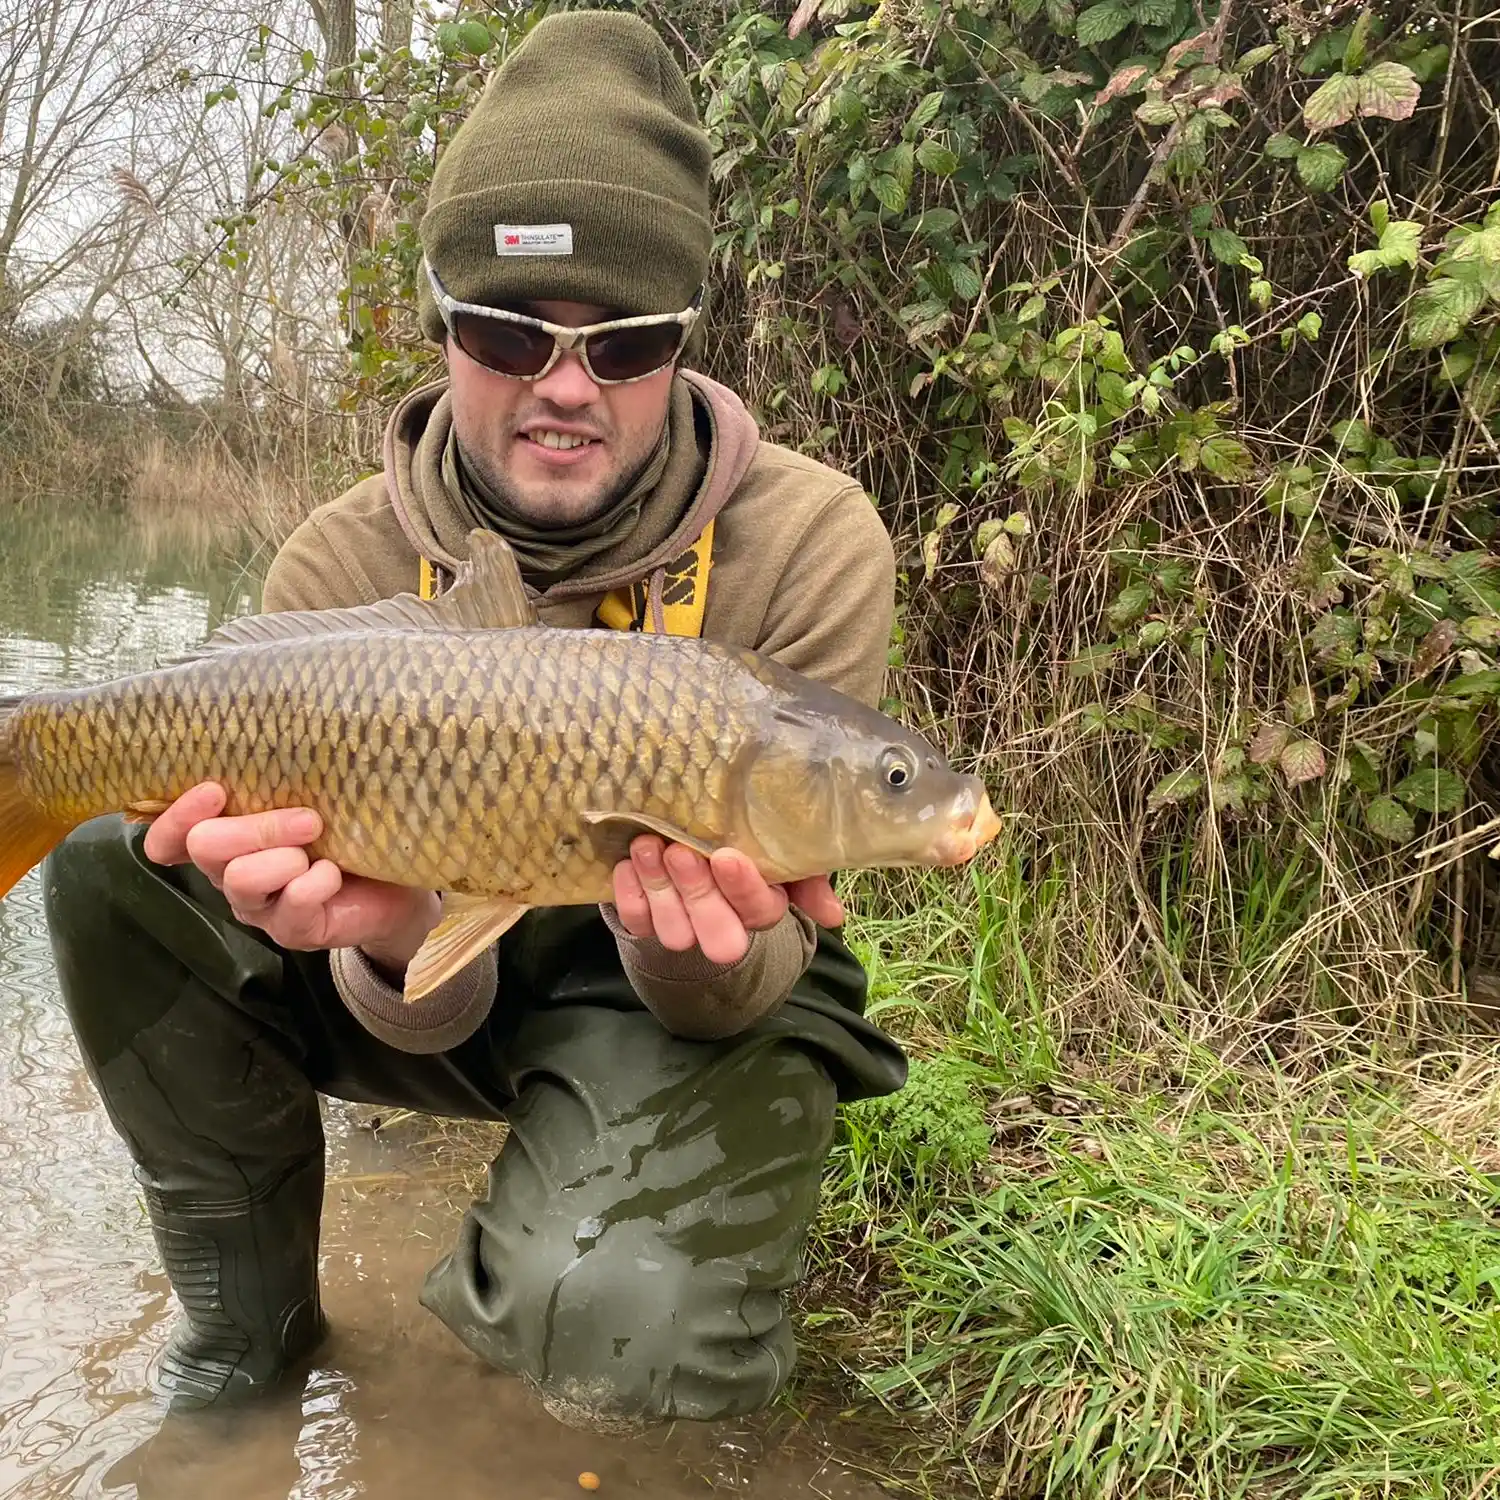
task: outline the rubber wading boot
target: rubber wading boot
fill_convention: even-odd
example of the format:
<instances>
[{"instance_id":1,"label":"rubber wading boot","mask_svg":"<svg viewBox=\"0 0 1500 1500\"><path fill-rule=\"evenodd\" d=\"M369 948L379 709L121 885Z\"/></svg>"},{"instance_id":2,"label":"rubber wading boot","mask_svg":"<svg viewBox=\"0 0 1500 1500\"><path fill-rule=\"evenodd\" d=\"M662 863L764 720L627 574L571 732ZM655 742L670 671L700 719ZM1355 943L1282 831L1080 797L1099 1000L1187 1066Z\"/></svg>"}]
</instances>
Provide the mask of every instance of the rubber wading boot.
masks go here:
<instances>
[{"instance_id":1,"label":"rubber wading boot","mask_svg":"<svg viewBox=\"0 0 1500 1500\"><path fill-rule=\"evenodd\" d=\"M260 1395L321 1343L327 1331L318 1291L318 1249L325 1167L321 1156L292 1166L262 1188L235 1201L211 1202L185 1193L163 1193L139 1169L152 1229L170 1281L185 1313L151 1372L151 1384L174 1411L196 1410Z\"/></svg>"}]
</instances>

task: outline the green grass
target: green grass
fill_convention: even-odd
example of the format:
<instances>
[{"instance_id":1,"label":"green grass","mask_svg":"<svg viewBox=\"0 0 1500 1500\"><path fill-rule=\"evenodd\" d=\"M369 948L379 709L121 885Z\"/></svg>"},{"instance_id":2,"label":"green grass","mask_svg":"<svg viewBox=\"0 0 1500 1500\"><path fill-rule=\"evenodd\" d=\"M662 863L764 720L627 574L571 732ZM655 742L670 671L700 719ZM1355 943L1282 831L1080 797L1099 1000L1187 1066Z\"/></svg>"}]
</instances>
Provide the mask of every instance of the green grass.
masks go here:
<instances>
[{"instance_id":1,"label":"green grass","mask_svg":"<svg viewBox=\"0 0 1500 1500\"><path fill-rule=\"evenodd\" d=\"M1049 970L1046 881L1027 883L1001 858L963 880L919 880L893 894L866 887L849 931L872 973L872 1013L912 1048L912 1081L899 1095L848 1106L830 1168L802 1322L815 1367L839 1369L862 1403L902 1414L914 1433L894 1466L916 1492L948 1496L1463 1497L1500 1493L1500 1062L1478 1049L1413 1054L1380 1070L1355 1048L1299 1060L1257 1055L1233 1069L1193 1046L1166 1041L1149 1056L1114 1055L1094 1030L1080 1044L1067 996L1044 996L1035 976ZM1304 910L1269 873L1244 900L1261 951Z\"/></svg>"}]
</instances>

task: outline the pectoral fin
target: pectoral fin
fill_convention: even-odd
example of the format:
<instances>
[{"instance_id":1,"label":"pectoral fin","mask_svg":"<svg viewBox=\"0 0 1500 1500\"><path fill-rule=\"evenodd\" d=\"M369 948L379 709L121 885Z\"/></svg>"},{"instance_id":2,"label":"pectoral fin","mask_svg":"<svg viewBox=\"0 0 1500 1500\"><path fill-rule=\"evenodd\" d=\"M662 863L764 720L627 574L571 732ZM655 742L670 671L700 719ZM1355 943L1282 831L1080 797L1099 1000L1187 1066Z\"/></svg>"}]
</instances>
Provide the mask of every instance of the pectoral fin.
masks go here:
<instances>
[{"instance_id":1,"label":"pectoral fin","mask_svg":"<svg viewBox=\"0 0 1500 1500\"><path fill-rule=\"evenodd\" d=\"M584 811L581 816L586 823L607 830L613 836L606 841L607 847L600 852L607 858L620 859L628 857L629 843L642 832L653 832L670 842L682 844L693 849L706 857L712 853L715 846L665 821L626 811Z\"/></svg>"},{"instance_id":2,"label":"pectoral fin","mask_svg":"<svg viewBox=\"0 0 1500 1500\"><path fill-rule=\"evenodd\" d=\"M443 899L441 920L431 932L407 968L403 998L409 1004L430 993L463 968L520 919L531 907L504 898L472 897L449 893Z\"/></svg>"},{"instance_id":3,"label":"pectoral fin","mask_svg":"<svg viewBox=\"0 0 1500 1500\"><path fill-rule=\"evenodd\" d=\"M170 802L163 800L144 800L128 804L122 816L123 821L128 824L150 824L171 806Z\"/></svg>"}]
</instances>

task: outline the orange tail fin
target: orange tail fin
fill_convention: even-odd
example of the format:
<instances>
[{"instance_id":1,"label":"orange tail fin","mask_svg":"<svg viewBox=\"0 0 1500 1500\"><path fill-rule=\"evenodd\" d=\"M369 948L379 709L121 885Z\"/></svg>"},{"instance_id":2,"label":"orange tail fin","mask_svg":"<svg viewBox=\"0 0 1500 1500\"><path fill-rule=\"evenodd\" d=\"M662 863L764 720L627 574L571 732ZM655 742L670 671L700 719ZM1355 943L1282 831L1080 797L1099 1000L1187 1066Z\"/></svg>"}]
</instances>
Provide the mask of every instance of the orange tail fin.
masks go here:
<instances>
[{"instance_id":1,"label":"orange tail fin","mask_svg":"<svg viewBox=\"0 0 1500 1500\"><path fill-rule=\"evenodd\" d=\"M20 700L0 698L0 899L65 838L72 829L49 818L26 797L23 788L19 760L12 747L14 732L12 725Z\"/></svg>"}]
</instances>

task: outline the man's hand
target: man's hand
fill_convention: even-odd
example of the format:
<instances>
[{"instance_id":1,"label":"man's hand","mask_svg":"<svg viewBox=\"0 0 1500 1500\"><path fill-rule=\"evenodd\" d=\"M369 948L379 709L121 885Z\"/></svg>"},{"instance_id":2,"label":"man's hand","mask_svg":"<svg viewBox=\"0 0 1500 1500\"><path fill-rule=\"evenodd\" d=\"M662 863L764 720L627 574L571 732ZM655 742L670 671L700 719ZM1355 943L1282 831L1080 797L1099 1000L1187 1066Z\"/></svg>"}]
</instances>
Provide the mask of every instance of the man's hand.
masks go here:
<instances>
[{"instance_id":1,"label":"man's hand","mask_svg":"<svg viewBox=\"0 0 1500 1500\"><path fill-rule=\"evenodd\" d=\"M697 945L712 963L737 963L748 950L751 932L774 927L793 903L824 928L842 923L845 913L827 877L820 876L783 885L767 884L749 858L734 849L717 850L707 859L690 848L647 834L632 841L629 858L618 863L613 874L615 902L621 924L636 938L655 937L667 949L683 952Z\"/></svg>"},{"instance_id":2,"label":"man's hand","mask_svg":"<svg viewBox=\"0 0 1500 1500\"><path fill-rule=\"evenodd\" d=\"M359 946L376 966L399 978L438 919L441 902L435 893L346 874L328 859L312 861L303 847L323 831L319 814L308 809L286 809L239 817L218 817L227 797L220 785L208 782L190 789L155 819L144 840L146 857L164 866L192 863L224 894L237 921L262 929L281 948L304 951Z\"/></svg>"}]
</instances>

